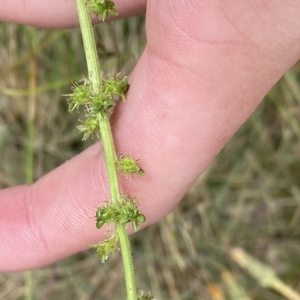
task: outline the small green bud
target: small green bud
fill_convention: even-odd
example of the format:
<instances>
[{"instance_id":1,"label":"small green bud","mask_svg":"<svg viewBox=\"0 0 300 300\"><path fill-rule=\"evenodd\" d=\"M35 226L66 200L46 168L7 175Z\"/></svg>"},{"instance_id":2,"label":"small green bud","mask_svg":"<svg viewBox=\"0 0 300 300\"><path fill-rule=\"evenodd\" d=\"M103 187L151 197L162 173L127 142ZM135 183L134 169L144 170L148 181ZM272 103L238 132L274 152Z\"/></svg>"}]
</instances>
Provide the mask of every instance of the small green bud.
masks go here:
<instances>
[{"instance_id":1,"label":"small green bud","mask_svg":"<svg viewBox=\"0 0 300 300\"><path fill-rule=\"evenodd\" d=\"M134 210L133 210L129 208L127 210L127 217L131 220L134 216Z\"/></svg>"},{"instance_id":2,"label":"small green bud","mask_svg":"<svg viewBox=\"0 0 300 300\"><path fill-rule=\"evenodd\" d=\"M116 215L116 211L112 208L114 207L107 206L107 207L102 208L102 214L101 219L105 221L106 223L110 223L114 221Z\"/></svg>"},{"instance_id":3,"label":"small green bud","mask_svg":"<svg viewBox=\"0 0 300 300\"><path fill-rule=\"evenodd\" d=\"M100 220L96 222L96 228L99 229L105 224L105 221L104 220Z\"/></svg>"},{"instance_id":4,"label":"small green bud","mask_svg":"<svg viewBox=\"0 0 300 300\"><path fill-rule=\"evenodd\" d=\"M99 256L102 263L104 263L107 259L110 253L112 253L115 249L119 249L117 247L118 239L118 235L114 235L110 238L98 244L92 245L91 244L91 248L96 250L98 255Z\"/></svg>"},{"instance_id":5,"label":"small green bud","mask_svg":"<svg viewBox=\"0 0 300 300\"><path fill-rule=\"evenodd\" d=\"M107 222L111 217L111 215L107 212L103 212L102 217L101 215L101 219Z\"/></svg>"},{"instance_id":6,"label":"small green bud","mask_svg":"<svg viewBox=\"0 0 300 300\"><path fill-rule=\"evenodd\" d=\"M107 253L106 253L103 251L97 251L97 253L102 263L103 263L107 260L108 256Z\"/></svg>"},{"instance_id":7,"label":"small green bud","mask_svg":"<svg viewBox=\"0 0 300 300\"><path fill-rule=\"evenodd\" d=\"M124 102L126 99L126 94L129 89L129 84L127 80L127 77L125 77L120 80L117 79L117 77L115 78L110 78L105 81L104 82L104 90L106 94L111 95L120 96Z\"/></svg>"},{"instance_id":8,"label":"small green bud","mask_svg":"<svg viewBox=\"0 0 300 300\"><path fill-rule=\"evenodd\" d=\"M132 220L132 226L135 231L137 231L139 226L138 222L136 220Z\"/></svg>"},{"instance_id":9,"label":"small green bud","mask_svg":"<svg viewBox=\"0 0 300 300\"><path fill-rule=\"evenodd\" d=\"M136 221L139 223L143 223L147 220L146 219L145 215L141 214L140 214L136 217Z\"/></svg>"},{"instance_id":10,"label":"small green bud","mask_svg":"<svg viewBox=\"0 0 300 300\"><path fill-rule=\"evenodd\" d=\"M155 298L149 293L148 295L144 295L143 292L140 292L140 293L137 300L155 300Z\"/></svg>"},{"instance_id":11,"label":"small green bud","mask_svg":"<svg viewBox=\"0 0 300 300\"><path fill-rule=\"evenodd\" d=\"M96 211L96 219L99 221L101 219L102 209L103 208L98 208Z\"/></svg>"},{"instance_id":12,"label":"small green bud","mask_svg":"<svg viewBox=\"0 0 300 300\"><path fill-rule=\"evenodd\" d=\"M77 126L78 130L83 133L84 133L83 140L85 140L92 134L96 134L100 132L100 130L98 122L96 118L94 117L90 117L81 125Z\"/></svg>"},{"instance_id":13,"label":"small green bud","mask_svg":"<svg viewBox=\"0 0 300 300\"><path fill-rule=\"evenodd\" d=\"M133 173L137 173L142 176L145 176L145 172L142 170L137 162L137 160L135 160L132 158L128 156L119 155L118 159L117 164L118 169L128 176Z\"/></svg>"},{"instance_id":14,"label":"small green bud","mask_svg":"<svg viewBox=\"0 0 300 300\"><path fill-rule=\"evenodd\" d=\"M106 18L108 14L116 15L117 13L116 9L114 7L114 2L110 0L88 0L86 3L88 8L90 9L93 14L97 15L104 21Z\"/></svg>"},{"instance_id":15,"label":"small green bud","mask_svg":"<svg viewBox=\"0 0 300 300\"><path fill-rule=\"evenodd\" d=\"M89 86L87 85L82 86L80 85L75 84L72 89L73 90L72 94L69 95L69 101L68 99L69 105L69 110L70 112L74 110L74 109L78 109L81 105L86 105L89 100L89 98L91 94L91 90Z\"/></svg>"},{"instance_id":16,"label":"small green bud","mask_svg":"<svg viewBox=\"0 0 300 300\"><path fill-rule=\"evenodd\" d=\"M92 97L92 103L91 112L92 114L96 114L100 113L101 115L105 114L104 115L112 108L115 103L112 98L112 97L103 93L100 93Z\"/></svg>"}]
</instances>

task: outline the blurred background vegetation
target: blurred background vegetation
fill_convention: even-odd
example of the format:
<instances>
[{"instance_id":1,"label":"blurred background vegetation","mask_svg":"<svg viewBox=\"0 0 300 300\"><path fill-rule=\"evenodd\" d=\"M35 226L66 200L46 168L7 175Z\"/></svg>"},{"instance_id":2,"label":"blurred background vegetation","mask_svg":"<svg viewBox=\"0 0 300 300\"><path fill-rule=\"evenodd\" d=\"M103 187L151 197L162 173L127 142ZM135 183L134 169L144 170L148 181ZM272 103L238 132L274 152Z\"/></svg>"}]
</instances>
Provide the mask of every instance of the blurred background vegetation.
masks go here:
<instances>
[{"instance_id":1,"label":"blurred background vegetation","mask_svg":"<svg viewBox=\"0 0 300 300\"><path fill-rule=\"evenodd\" d=\"M273 89L262 104L189 191L177 209L158 224L154 225L131 237L139 287L147 293L150 289L159 300L199 300L286 299L281 292L273 292L266 283L255 279L239 266L230 254L232 247L242 248L253 257L269 267L291 288L300 294L300 114L300 64L296 64ZM88 142L83 143L76 127L79 114L68 114L66 98L61 96L70 92L71 83L86 74L85 61L79 30L63 31L39 30L28 27L1 23L0 31L0 187L4 188L35 180L88 147ZM105 264L101 264L95 252L88 250L49 266L32 272L33 299L72 299L89 300L124 299L124 285L120 255L115 255ZM95 26L99 55L106 72L113 75L121 70L122 74L130 73L146 44L143 16ZM25 299L26 289L26 273L0 274L0 299L11 300ZM258 277L266 278L264 271L259 269ZM300 296L294 293L295 300Z\"/></svg>"}]
</instances>

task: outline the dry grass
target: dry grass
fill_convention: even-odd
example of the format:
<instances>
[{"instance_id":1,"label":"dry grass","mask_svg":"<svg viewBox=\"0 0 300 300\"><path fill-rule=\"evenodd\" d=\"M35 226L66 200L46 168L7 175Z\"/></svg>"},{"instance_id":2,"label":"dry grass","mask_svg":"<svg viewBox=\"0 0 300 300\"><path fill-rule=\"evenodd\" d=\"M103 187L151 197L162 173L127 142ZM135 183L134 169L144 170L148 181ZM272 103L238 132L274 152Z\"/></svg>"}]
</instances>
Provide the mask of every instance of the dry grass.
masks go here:
<instances>
[{"instance_id":1,"label":"dry grass","mask_svg":"<svg viewBox=\"0 0 300 300\"><path fill-rule=\"evenodd\" d=\"M236 246L243 248L256 258L272 267L287 284L300 293L300 160L299 156L300 150L300 65L298 64L278 83L255 113L239 131L210 167L197 181L176 210L159 223L133 236L132 240L139 287L147 292L150 288L158 299L186 300L201 299L237 299L221 291L226 285L226 269L233 273L238 288L245 291L250 299L284 299L280 295L260 286L227 255L230 248ZM85 74L85 62L79 32L33 30L22 26L0 24L0 149L1 153L0 174L0 185L3 188L25 182L26 175L26 159L30 142L27 127L29 116L26 111L35 108L34 179L38 178L89 146L82 142L74 125L79 115L66 114L67 106L60 95L69 93L70 83ZM34 299L74 299L87 300L124 299L120 257L116 256L103 266L93 251L86 251L45 268L33 272L33 287ZM107 24L96 29L100 53L107 71L112 74L121 69L123 73L128 73L136 62L145 44L143 18L136 18ZM13 300L24 299L24 273L0 275L0 299Z\"/></svg>"}]
</instances>

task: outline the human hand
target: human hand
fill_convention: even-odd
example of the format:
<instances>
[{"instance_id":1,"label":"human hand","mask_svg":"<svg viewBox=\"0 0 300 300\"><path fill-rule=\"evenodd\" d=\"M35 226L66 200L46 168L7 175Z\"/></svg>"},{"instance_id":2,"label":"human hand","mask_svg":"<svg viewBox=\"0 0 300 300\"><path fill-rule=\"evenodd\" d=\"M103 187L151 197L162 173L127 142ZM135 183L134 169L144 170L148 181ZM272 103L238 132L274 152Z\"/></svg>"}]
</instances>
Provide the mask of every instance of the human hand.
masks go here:
<instances>
[{"instance_id":1,"label":"human hand","mask_svg":"<svg viewBox=\"0 0 300 300\"><path fill-rule=\"evenodd\" d=\"M245 1L224 0L217 1L177 0L169 1L149 0L147 4L147 32L148 44L130 79L131 86L126 104L119 104L112 118L115 140L119 151L140 159L141 165L148 175L144 178L136 178L129 183L121 179L122 190L139 198L139 206L147 218L146 225L156 222L173 209L193 182L210 163L224 145L254 110L268 91L284 73L300 56L300 1ZM42 178L31 186L20 186L0 191L0 271L15 271L40 267L82 250L104 238L105 230L97 231L92 217L99 202L109 198L106 180L106 173L101 145L97 143L84 152ZM0 19L43 27L72 27L78 23L74 0L58 1L55 10L49 8L48 1L5 1L1 3ZM139 13L146 8L146 0L116 1L116 6L121 16Z\"/></svg>"}]
</instances>

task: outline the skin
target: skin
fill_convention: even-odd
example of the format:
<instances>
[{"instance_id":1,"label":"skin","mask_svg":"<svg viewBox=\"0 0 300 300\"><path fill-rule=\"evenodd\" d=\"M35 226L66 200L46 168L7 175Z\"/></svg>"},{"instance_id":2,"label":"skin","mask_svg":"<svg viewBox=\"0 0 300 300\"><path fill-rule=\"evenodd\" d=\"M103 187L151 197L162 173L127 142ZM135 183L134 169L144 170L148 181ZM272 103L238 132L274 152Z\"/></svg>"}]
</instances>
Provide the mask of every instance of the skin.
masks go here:
<instances>
[{"instance_id":1,"label":"skin","mask_svg":"<svg viewBox=\"0 0 300 300\"><path fill-rule=\"evenodd\" d=\"M222 0L209 1L199 0L146 1L138 0L115 0L120 18L145 12L146 6L148 44L130 78L131 86L128 95L128 102L119 104L111 121L118 153L131 153L139 162L147 174L145 178L133 177L130 182L121 176L122 191L139 198L139 205L147 218L146 226L158 221L173 209L193 182L207 167L232 136L257 107L265 95L278 80L300 57L300 1L296 0ZM87 248L105 237L105 229L97 231L92 217L97 207L109 197L101 142L96 144L31 185L5 189L0 192L0 272L6 272L37 268L54 262L62 258ZM38 1L2 0L0 14L1 21L24 23L38 27L57 28L68 28L78 25L74 0L55 1L55 10L49 8L50 1L42 0Z\"/></svg>"}]
</instances>

